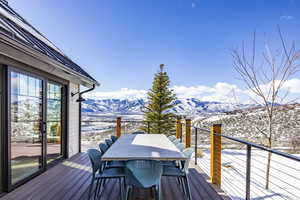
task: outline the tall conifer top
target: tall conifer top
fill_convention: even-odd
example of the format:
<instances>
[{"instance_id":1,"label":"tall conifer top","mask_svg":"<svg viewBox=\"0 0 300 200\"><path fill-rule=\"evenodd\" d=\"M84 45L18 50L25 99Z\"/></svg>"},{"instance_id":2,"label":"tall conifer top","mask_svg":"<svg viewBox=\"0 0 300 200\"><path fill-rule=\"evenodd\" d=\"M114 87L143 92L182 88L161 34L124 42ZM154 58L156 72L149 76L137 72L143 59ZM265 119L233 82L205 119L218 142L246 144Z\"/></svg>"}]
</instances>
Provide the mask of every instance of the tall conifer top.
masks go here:
<instances>
[{"instance_id":1,"label":"tall conifer top","mask_svg":"<svg viewBox=\"0 0 300 200\"><path fill-rule=\"evenodd\" d=\"M171 89L169 89L170 83L169 78L167 74L164 70L165 65L160 63L160 71L155 74L152 86L148 93L148 103L144 111L144 120L145 124L150 124L150 133L165 134L169 134L173 132L175 125L174 126L175 116L171 111L174 106L173 102L176 98Z\"/></svg>"}]
</instances>

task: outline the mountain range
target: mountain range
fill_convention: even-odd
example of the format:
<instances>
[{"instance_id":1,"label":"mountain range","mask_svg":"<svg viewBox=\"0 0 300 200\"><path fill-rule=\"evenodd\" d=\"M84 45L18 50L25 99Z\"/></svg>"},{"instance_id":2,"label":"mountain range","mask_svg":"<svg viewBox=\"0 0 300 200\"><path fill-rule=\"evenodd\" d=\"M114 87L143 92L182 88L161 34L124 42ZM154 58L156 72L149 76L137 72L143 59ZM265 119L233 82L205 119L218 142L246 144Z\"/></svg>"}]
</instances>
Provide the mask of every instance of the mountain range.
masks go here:
<instances>
[{"instance_id":1,"label":"mountain range","mask_svg":"<svg viewBox=\"0 0 300 200\"><path fill-rule=\"evenodd\" d=\"M142 114L142 110L147 103L147 99L127 99L86 99L82 106L82 109L85 114L120 114L124 115L137 114ZM184 99L177 99L174 103L175 107L170 111L178 115L194 115L214 113L232 111L238 109L248 108L254 106L250 104L242 104L219 102L215 102L201 101L200 99L192 98L188 98Z\"/></svg>"}]
</instances>

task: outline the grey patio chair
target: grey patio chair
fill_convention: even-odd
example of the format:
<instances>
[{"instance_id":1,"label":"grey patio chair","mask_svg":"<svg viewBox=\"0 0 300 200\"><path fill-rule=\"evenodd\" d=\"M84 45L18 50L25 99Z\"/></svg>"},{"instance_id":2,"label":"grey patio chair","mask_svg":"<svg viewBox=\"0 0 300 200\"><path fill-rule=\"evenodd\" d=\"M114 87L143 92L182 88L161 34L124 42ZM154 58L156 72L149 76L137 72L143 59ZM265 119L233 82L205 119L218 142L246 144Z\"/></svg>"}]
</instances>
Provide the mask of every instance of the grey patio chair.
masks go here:
<instances>
[{"instance_id":1,"label":"grey patio chair","mask_svg":"<svg viewBox=\"0 0 300 200\"><path fill-rule=\"evenodd\" d=\"M178 139L174 139L176 140L172 141L174 145L176 145L180 143L180 140Z\"/></svg>"},{"instance_id":2,"label":"grey patio chair","mask_svg":"<svg viewBox=\"0 0 300 200\"><path fill-rule=\"evenodd\" d=\"M162 164L165 166L175 166L173 167L179 166L179 165L178 161L162 161ZM176 143L176 147L182 152L184 149L184 144L182 143L178 143L177 145Z\"/></svg>"},{"instance_id":3,"label":"grey patio chair","mask_svg":"<svg viewBox=\"0 0 300 200\"><path fill-rule=\"evenodd\" d=\"M130 134L145 134L145 132L141 131L137 131L132 133Z\"/></svg>"},{"instance_id":4,"label":"grey patio chair","mask_svg":"<svg viewBox=\"0 0 300 200\"><path fill-rule=\"evenodd\" d=\"M92 178L89 190L89 198L90 200L92 190L95 182L96 180L96 185L94 197L95 200L98 195L99 192L100 193L102 185L104 184L106 179L117 179L119 180L120 190L120 196L122 200L123 194L123 189L124 185L122 183L122 179L126 178L125 177L124 168L104 168L102 167L103 163L101 160L101 156L102 156L101 152L95 149L89 149L87 152L91 162L92 166Z\"/></svg>"},{"instance_id":5,"label":"grey patio chair","mask_svg":"<svg viewBox=\"0 0 300 200\"><path fill-rule=\"evenodd\" d=\"M128 161L126 164L125 172L126 178L125 177L126 185L126 200L133 189L133 187L144 188L155 188L156 194L155 193L156 198L154 199L161 199L161 178L163 170L163 168L160 162L159 161L147 160L131 160L133 161Z\"/></svg>"},{"instance_id":6,"label":"grey patio chair","mask_svg":"<svg viewBox=\"0 0 300 200\"><path fill-rule=\"evenodd\" d=\"M192 200L189 183L188 176L188 169L192 154L193 154L194 150L193 148L186 148L188 149L184 149L183 153L187 159L186 161L182 161L182 167L178 168L179 167L165 166L164 165L163 171L163 175L161 176L166 176L177 177L179 181L180 184L182 185L184 194L187 196L188 200Z\"/></svg>"},{"instance_id":7,"label":"grey patio chair","mask_svg":"<svg viewBox=\"0 0 300 200\"><path fill-rule=\"evenodd\" d=\"M169 136L168 135L168 139L171 141L177 140L175 139L177 138L173 135Z\"/></svg>"},{"instance_id":8,"label":"grey patio chair","mask_svg":"<svg viewBox=\"0 0 300 200\"><path fill-rule=\"evenodd\" d=\"M105 139L105 143L110 147L113 143L114 142L110 139Z\"/></svg>"},{"instance_id":9,"label":"grey patio chair","mask_svg":"<svg viewBox=\"0 0 300 200\"><path fill-rule=\"evenodd\" d=\"M179 143L175 146L181 151L185 150L183 149L185 148L183 143Z\"/></svg>"},{"instance_id":10,"label":"grey patio chair","mask_svg":"<svg viewBox=\"0 0 300 200\"><path fill-rule=\"evenodd\" d=\"M114 143L115 142L117 141L118 137L113 135L112 134L111 139Z\"/></svg>"},{"instance_id":11,"label":"grey patio chair","mask_svg":"<svg viewBox=\"0 0 300 200\"><path fill-rule=\"evenodd\" d=\"M108 161L107 163L106 161L105 167L108 168L116 168L120 167L123 168L125 167L125 163L121 161ZM109 146L108 145L104 143L100 143L99 146L99 148L102 154L104 154L109 148Z\"/></svg>"},{"instance_id":12,"label":"grey patio chair","mask_svg":"<svg viewBox=\"0 0 300 200\"><path fill-rule=\"evenodd\" d=\"M99 146L99 148L102 154L104 154L109 148L109 146L105 143L100 143Z\"/></svg>"}]
</instances>

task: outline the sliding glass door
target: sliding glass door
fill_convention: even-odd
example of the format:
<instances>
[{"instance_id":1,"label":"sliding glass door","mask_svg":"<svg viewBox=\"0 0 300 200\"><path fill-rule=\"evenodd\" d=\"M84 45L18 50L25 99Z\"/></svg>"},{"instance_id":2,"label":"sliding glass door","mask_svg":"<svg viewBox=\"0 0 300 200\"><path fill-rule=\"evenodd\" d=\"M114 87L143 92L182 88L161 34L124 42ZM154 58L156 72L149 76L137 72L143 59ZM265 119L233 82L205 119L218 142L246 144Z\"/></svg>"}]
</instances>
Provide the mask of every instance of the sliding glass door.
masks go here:
<instances>
[{"instance_id":1,"label":"sliding glass door","mask_svg":"<svg viewBox=\"0 0 300 200\"><path fill-rule=\"evenodd\" d=\"M11 83L10 98L10 128L11 138L10 136L11 144L11 182L14 184L39 171L42 167L42 134L43 110L43 81L40 79L13 71L11 71L10 76Z\"/></svg>"},{"instance_id":2,"label":"sliding glass door","mask_svg":"<svg viewBox=\"0 0 300 200\"><path fill-rule=\"evenodd\" d=\"M62 157L62 123L62 98L63 86L59 84L55 83L48 83L47 86L47 140L47 163L49 163Z\"/></svg>"},{"instance_id":3,"label":"sliding glass door","mask_svg":"<svg viewBox=\"0 0 300 200\"><path fill-rule=\"evenodd\" d=\"M9 149L10 185L17 185L22 182L45 170L49 164L63 157L64 151L64 118L65 99L64 96L64 85L60 84L48 79L18 70L14 68L9 68L8 72L9 106L8 116L9 126L8 130L9 136Z\"/></svg>"}]
</instances>

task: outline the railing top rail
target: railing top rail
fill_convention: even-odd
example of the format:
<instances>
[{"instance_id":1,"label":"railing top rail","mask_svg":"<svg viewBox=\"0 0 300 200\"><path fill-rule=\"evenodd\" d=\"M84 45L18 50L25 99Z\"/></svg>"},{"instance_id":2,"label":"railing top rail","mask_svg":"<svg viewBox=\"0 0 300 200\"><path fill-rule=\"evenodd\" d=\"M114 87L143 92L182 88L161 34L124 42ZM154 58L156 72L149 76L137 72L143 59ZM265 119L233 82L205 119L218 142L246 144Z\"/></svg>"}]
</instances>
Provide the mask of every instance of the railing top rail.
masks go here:
<instances>
[{"instance_id":1,"label":"railing top rail","mask_svg":"<svg viewBox=\"0 0 300 200\"><path fill-rule=\"evenodd\" d=\"M300 162L300 157L296 156L283 152L268 148L264 146L251 142L240 139L230 136L229 136L222 134L216 134L215 132L215 135L223 137L228 139L234 141L247 145L249 145L256 148L269 152L285 157L296 161ZM195 127L192 127L202 131L209 132L210 132L209 130L202 128L193 126Z\"/></svg>"},{"instance_id":2,"label":"railing top rail","mask_svg":"<svg viewBox=\"0 0 300 200\"><path fill-rule=\"evenodd\" d=\"M82 122L96 122L100 123L101 122L110 123L114 123L117 121L115 120L82 120ZM126 122L124 123L129 122L137 122L141 123L143 122L156 123L152 121L138 120L121 120L121 122ZM177 121L173 121L174 123Z\"/></svg>"},{"instance_id":3,"label":"railing top rail","mask_svg":"<svg viewBox=\"0 0 300 200\"><path fill-rule=\"evenodd\" d=\"M296 156L290 154L275 150L271 149L255 143L250 142L240 139L229 136L222 134L216 134L215 132L215 135L223 137L246 145L249 145L256 148L269 152L285 157L296 161L300 162L300 157Z\"/></svg>"}]
</instances>

